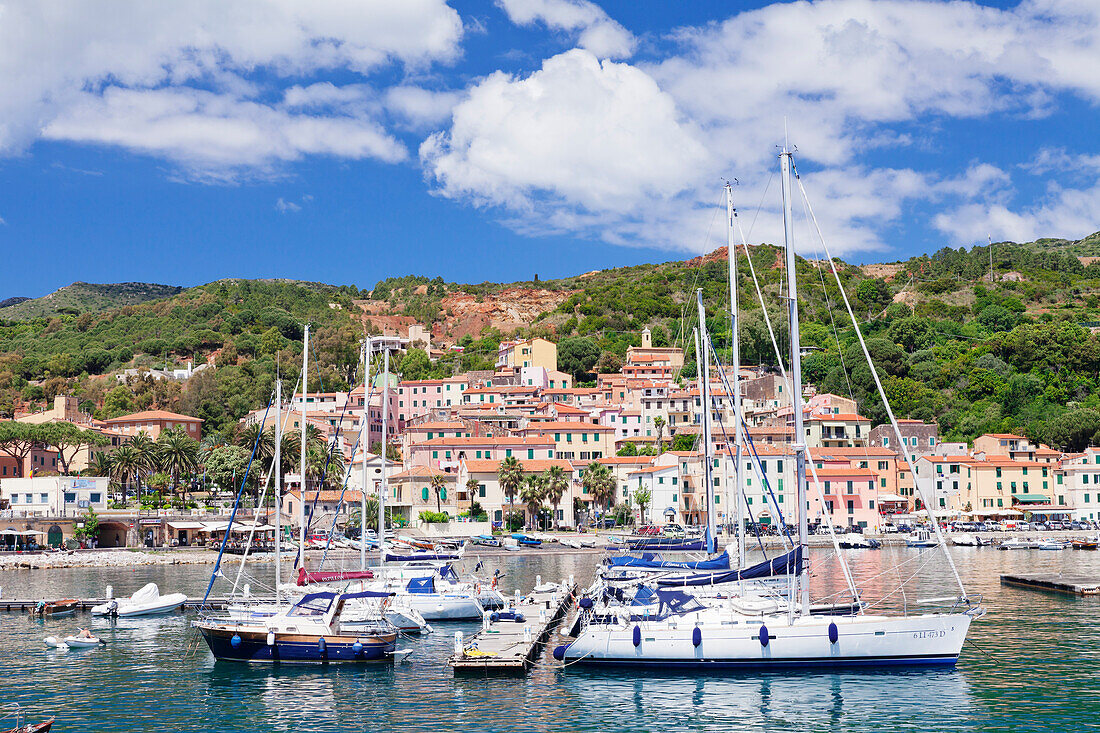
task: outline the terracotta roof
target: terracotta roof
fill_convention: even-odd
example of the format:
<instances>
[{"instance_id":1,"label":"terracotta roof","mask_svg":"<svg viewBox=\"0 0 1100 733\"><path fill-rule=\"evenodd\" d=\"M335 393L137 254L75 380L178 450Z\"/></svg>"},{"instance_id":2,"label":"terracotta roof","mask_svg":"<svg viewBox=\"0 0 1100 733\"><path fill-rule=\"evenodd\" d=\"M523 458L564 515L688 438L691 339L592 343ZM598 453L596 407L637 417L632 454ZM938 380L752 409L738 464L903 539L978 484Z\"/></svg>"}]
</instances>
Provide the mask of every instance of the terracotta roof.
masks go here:
<instances>
[{"instance_id":1,"label":"terracotta roof","mask_svg":"<svg viewBox=\"0 0 1100 733\"><path fill-rule=\"evenodd\" d=\"M678 471L678 467L675 465L662 465L658 466L650 466L641 468L628 472L628 475L647 474L668 470Z\"/></svg>"},{"instance_id":2,"label":"terracotta roof","mask_svg":"<svg viewBox=\"0 0 1100 733\"><path fill-rule=\"evenodd\" d=\"M613 427L584 422L551 421L537 423L537 427L531 426L522 430L558 431L609 432L614 432Z\"/></svg>"},{"instance_id":3,"label":"terracotta roof","mask_svg":"<svg viewBox=\"0 0 1100 733\"><path fill-rule=\"evenodd\" d=\"M460 422L427 422L413 425L407 425L405 429L406 432L414 431L448 429L465 429L465 424Z\"/></svg>"},{"instance_id":4,"label":"terracotta roof","mask_svg":"<svg viewBox=\"0 0 1100 733\"><path fill-rule=\"evenodd\" d=\"M1026 437L1018 435L1012 434L984 434L978 437L989 437L1001 439L1027 440Z\"/></svg>"},{"instance_id":5,"label":"terracotta roof","mask_svg":"<svg viewBox=\"0 0 1100 733\"><path fill-rule=\"evenodd\" d=\"M555 444L553 439L549 437L513 437L503 436L501 437L442 437L412 444L416 446L447 446L458 447L469 446L474 447L487 445L494 446L511 446L515 445L548 447Z\"/></svg>"},{"instance_id":6,"label":"terracotta roof","mask_svg":"<svg viewBox=\"0 0 1100 733\"><path fill-rule=\"evenodd\" d=\"M456 478L456 474L442 471L434 468L423 466L410 468L404 471L389 476L389 479L414 478L429 478L438 475L448 479L452 479Z\"/></svg>"},{"instance_id":7,"label":"terracotta roof","mask_svg":"<svg viewBox=\"0 0 1100 733\"><path fill-rule=\"evenodd\" d=\"M345 491L335 490L307 491L305 498L307 502L311 502L315 500L322 501L339 501L342 493L345 503L357 502L361 502L361 491L349 489ZM283 493L287 496L299 498L300 494L299 490L292 489Z\"/></svg>"},{"instance_id":8,"label":"terracotta roof","mask_svg":"<svg viewBox=\"0 0 1100 733\"><path fill-rule=\"evenodd\" d=\"M524 473L540 473L553 466L558 466L568 472L573 471L573 466L567 461L563 459L523 459L517 457L522 467ZM493 460L472 460L466 459L464 464L469 472L476 473L495 473L499 470L501 461Z\"/></svg>"},{"instance_id":9,"label":"terracotta roof","mask_svg":"<svg viewBox=\"0 0 1100 733\"><path fill-rule=\"evenodd\" d=\"M852 457L852 458L864 456L871 457L883 457L896 458L897 454L892 450L888 448L876 447L869 447L865 448L857 447L842 447L840 448L810 448L809 452L811 456L818 456L826 458L830 455L847 458Z\"/></svg>"},{"instance_id":10,"label":"terracotta roof","mask_svg":"<svg viewBox=\"0 0 1100 733\"><path fill-rule=\"evenodd\" d=\"M104 421L109 424L114 423L121 423L137 421L162 420L167 420L191 422L204 422L203 419L162 410L151 410L131 414L109 419Z\"/></svg>"},{"instance_id":11,"label":"terracotta roof","mask_svg":"<svg viewBox=\"0 0 1100 733\"><path fill-rule=\"evenodd\" d=\"M604 465L615 465L630 464L634 463L639 464L648 464L653 462L657 456L612 456L604 458L597 459L597 462ZM587 466L587 461L584 462Z\"/></svg>"},{"instance_id":12,"label":"terracotta roof","mask_svg":"<svg viewBox=\"0 0 1100 733\"><path fill-rule=\"evenodd\" d=\"M870 422L870 419L854 413L843 413L831 414L811 414L809 420L829 421L827 420L842 421L857 421Z\"/></svg>"}]
</instances>

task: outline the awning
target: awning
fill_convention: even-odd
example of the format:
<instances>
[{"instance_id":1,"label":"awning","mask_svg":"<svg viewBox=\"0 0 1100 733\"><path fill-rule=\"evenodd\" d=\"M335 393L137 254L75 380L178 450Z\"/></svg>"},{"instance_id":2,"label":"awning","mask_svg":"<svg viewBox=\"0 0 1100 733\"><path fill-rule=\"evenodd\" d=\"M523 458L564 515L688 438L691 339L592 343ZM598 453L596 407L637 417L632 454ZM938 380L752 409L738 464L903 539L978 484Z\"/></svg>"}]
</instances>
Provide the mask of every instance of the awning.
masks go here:
<instances>
[{"instance_id":1,"label":"awning","mask_svg":"<svg viewBox=\"0 0 1100 733\"><path fill-rule=\"evenodd\" d=\"M0 531L0 535L15 536L33 536L43 534L46 532L35 530L17 530L10 528L7 529Z\"/></svg>"},{"instance_id":2,"label":"awning","mask_svg":"<svg viewBox=\"0 0 1100 733\"><path fill-rule=\"evenodd\" d=\"M203 530L205 526L202 522L187 521L170 521L167 523L170 528L180 530Z\"/></svg>"},{"instance_id":3,"label":"awning","mask_svg":"<svg viewBox=\"0 0 1100 733\"><path fill-rule=\"evenodd\" d=\"M1018 516L1022 514L1020 511L1012 509L1001 509L989 512L990 515L1007 516Z\"/></svg>"},{"instance_id":4,"label":"awning","mask_svg":"<svg viewBox=\"0 0 1100 733\"><path fill-rule=\"evenodd\" d=\"M1024 493L1012 495L1013 501L1018 504L1026 504L1030 505L1037 504L1051 504L1051 500L1047 497L1041 494Z\"/></svg>"},{"instance_id":5,"label":"awning","mask_svg":"<svg viewBox=\"0 0 1100 733\"><path fill-rule=\"evenodd\" d=\"M895 494L880 494L877 499L881 502L908 502L905 498Z\"/></svg>"}]
</instances>

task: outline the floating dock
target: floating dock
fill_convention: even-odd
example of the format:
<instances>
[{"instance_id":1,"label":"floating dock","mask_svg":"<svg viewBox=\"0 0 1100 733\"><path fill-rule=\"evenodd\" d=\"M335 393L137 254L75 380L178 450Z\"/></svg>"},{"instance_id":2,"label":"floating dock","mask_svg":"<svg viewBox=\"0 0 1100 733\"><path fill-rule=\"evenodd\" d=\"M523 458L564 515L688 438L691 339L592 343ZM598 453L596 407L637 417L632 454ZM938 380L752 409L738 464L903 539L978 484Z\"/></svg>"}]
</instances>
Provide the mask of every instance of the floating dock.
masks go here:
<instances>
[{"instance_id":1,"label":"floating dock","mask_svg":"<svg viewBox=\"0 0 1100 733\"><path fill-rule=\"evenodd\" d=\"M571 577L559 585L543 586L540 581L532 592L525 597L511 600L507 608L487 615L481 630L468 640L464 640L462 632L456 632L455 652L448 662L456 674L524 673L529 669L551 633L558 625L573 604L577 588L575 581Z\"/></svg>"},{"instance_id":2,"label":"floating dock","mask_svg":"<svg viewBox=\"0 0 1100 733\"><path fill-rule=\"evenodd\" d=\"M249 598L237 597L208 598L204 607L215 610L223 610L232 604L243 603L255 604L260 603L274 603L274 597L263 598L254 596ZM44 601L48 603L63 599L0 599L0 612L26 612L32 610L39 602ZM90 611L93 607L107 603L108 599L78 599L76 608L81 611ZM183 603L182 609L186 611L193 611L203 607L202 598L189 599ZM117 598L113 600L121 600Z\"/></svg>"},{"instance_id":3,"label":"floating dock","mask_svg":"<svg viewBox=\"0 0 1100 733\"><path fill-rule=\"evenodd\" d=\"M1001 584L1035 590L1061 593L1082 596L1093 596L1100 595L1100 578L1052 573L1036 573L1024 575L1001 575Z\"/></svg>"}]
</instances>

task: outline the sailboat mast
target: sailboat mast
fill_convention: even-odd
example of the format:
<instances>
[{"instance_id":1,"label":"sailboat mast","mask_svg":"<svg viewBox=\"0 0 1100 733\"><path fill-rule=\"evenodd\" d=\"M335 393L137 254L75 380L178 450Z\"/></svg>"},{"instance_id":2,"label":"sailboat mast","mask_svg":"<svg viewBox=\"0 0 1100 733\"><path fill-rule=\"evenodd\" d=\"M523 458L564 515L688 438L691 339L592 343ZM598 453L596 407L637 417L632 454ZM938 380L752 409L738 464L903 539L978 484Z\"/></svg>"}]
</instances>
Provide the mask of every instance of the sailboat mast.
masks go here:
<instances>
[{"instance_id":1,"label":"sailboat mast","mask_svg":"<svg viewBox=\"0 0 1100 733\"><path fill-rule=\"evenodd\" d=\"M299 522L299 542L298 567L305 568L305 558L304 554L306 535L305 519L306 489L307 483L306 478L307 472L306 463L307 441L308 434L306 421L307 415L308 371L309 337L310 325L306 324L304 329L303 352L302 385L302 397L300 415L300 431L301 439L300 462L300 481Z\"/></svg>"},{"instance_id":2,"label":"sailboat mast","mask_svg":"<svg viewBox=\"0 0 1100 733\"><path fill-rule=\"evenodd\" d=\"M706 329L705 314L703 303L702 289L697 289L697 303L699 322L699 335L702 351L697 353L700 381L700 394L703 411L703 467L704 489L703 494L707 519L707 552L711 553L716 552L716 531L714 511L711 448L711 409L709 355L710 345L709 336Z\"/></svg>"},{"instance_id":3,"label":"sailboat mast","mask_svg":"<svg viewBox=\"0 0 1100 733\"><path fill-rule=\"evenodd\" d=\"M731 185L727 182L726 187L728 224L727 233L727 243L729 274L732 361L734 370L732 383L735 427L735 448L733 481L734 499L736 506L737 540L739 567L745 567L745 551L744 540L742 482L741 476L744 440L741 390L739 385L740 377L740 358L738 321L739 311L736 270L736 245L734 239L735 213L733 202ZM731 511L729 500L729 487L727 486L726 515Z\"/></svg>"},{"instance_id":4,"label":"sailboat mast","mask_svg":"<svg viewBox=\"0 0 1100 733\"><path fill-rule=\"evenodd\" d=\"M273 464L274 478L275 534L274 548L275 554L275 602L277 606L280 601L281 571L281 482L281 453L282 431L281 375L277 375L275 390L275 403L277 407L277 415L274 432L275 439Z\"/></svg>"},{"instance_id":5,"label":"sailboat mast","mask_svg":"<svg viewBox=\"0 0 1100 733\"><path fill-rule=\"evenodd\" d=\"M791 193L791 153L785 146L780 156L783 205L783 215L787 278L792 392L790 396L794 419L793 449L795 454L799 544L804 553L808 540L808 528L806 482L806 443L801 399L802 387L797 290L796 263L794 247ZM809 613L808 563L803 558L799 570L800 614L804 616Z\"/></svg>"},{"instance_id":6,"label":"sailboat mast","mask_svg":"<svg viewBox=\"0 0 1100 733\"><path fill-rule=\"evenodd\" d=\"M383 360L384 365L383 374L382 413L381 481L378 496L378 540L380 556L379 561L381 566L385 564L386 548L384 529L385 517L385 500L388 489L387 466L389 395L389 347L384 345Z\"/></svg>"},{"instance_id":7,"label":"sailboat mast","mask_svg":"<svg viewBox=\"0 0 1100 733\"><path fill-rule=\"evenodd\" d=\"M364 382L364 402L360 437L359 442L362 451L361 486L360 541L361 548L360 552L361 570L366 569L366 497L368 478L367 458L369 446L369 400L371 340L368 336L363 342Z\"/></svg>"}]
</instances>

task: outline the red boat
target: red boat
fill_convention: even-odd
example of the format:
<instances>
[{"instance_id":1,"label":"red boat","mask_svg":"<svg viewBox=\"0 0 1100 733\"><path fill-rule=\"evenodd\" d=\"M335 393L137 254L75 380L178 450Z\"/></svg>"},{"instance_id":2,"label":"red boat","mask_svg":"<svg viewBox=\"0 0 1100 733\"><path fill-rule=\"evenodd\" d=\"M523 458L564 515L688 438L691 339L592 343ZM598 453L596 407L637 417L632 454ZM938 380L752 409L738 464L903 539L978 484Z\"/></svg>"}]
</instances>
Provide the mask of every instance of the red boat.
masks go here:
<instances>
[{"instance_id":1,"label":"red boat","mask_svg":"<svg viewBox=\"0 0 1100 733\"><path fill-rule=\"evenodd\" d=\"M80 601L76 599L64 599L66 600L48 601L41 601L34 607L30 610L31 615L38 616L56 616L74 613L78 608Z\"/></svg>"},{"instance_id":2,"label":"red boat","mask_svg":"<svg viewBox=\"0 0 1100 733\"><path fill-rule=\"evenodd\" d=\"M48 733L50 730L54 721L54 717L37 724L28 724L17 728L9 729L2 733Z\"/></svg>"}]
</instances>

